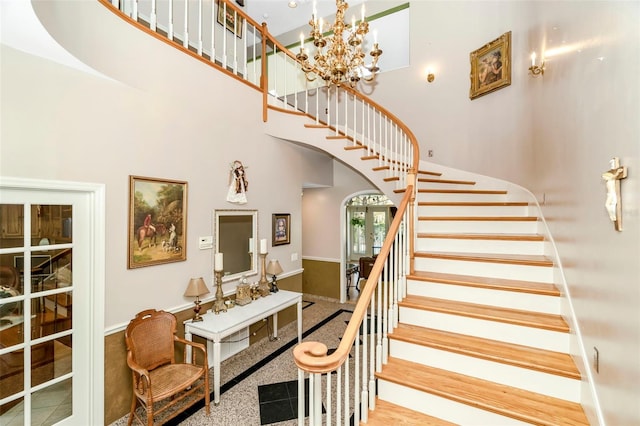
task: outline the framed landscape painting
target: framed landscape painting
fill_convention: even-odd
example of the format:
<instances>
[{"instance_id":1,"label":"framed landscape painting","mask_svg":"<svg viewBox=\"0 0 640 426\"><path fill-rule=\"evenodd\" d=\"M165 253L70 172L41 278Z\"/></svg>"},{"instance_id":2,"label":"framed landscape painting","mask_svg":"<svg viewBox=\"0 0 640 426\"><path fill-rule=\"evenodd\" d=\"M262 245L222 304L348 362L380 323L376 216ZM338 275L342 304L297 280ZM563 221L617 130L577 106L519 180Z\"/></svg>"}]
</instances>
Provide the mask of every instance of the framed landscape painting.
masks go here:
<instances>
[{"instance_id":1,"label":"framed landscape painting","mask_svg":"<svg viewBox=\"0 0 640 426\"><path fill-rule=\"evenodd\" d=\"M129 222L128 241L128 268L130 269L186 260L187 194L187 182L182 181L136 176L130 176Z\"/></svg>"},{"instance_id":2,"label":"framed landscape painting","mask_svg":"<svg viewBox=\"0 0 640 426\"><path fill-rule=\"evenodd\" d=\"M511 32L507 32L498 38L484 45L470 54L471 69L470 78L471 82L470 95L470 99L474 99L481 96L507 86L511 84Z\"/></svg>"}]
</instances>

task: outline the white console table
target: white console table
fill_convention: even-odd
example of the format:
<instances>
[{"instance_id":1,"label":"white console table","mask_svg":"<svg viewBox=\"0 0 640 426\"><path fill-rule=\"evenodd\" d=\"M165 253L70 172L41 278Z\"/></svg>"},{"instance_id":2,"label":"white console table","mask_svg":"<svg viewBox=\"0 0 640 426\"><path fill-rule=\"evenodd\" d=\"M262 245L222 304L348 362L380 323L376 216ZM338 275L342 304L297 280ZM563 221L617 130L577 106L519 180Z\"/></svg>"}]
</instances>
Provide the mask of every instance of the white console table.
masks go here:
<instances>
[{"instance_id":1,"label":"white console table","mask_svg":"<svg viewBox=\"0 0 640 426\"><path fill-rule=\"evenodd\" d=\"M214 404L218 404L220 400L220 379L221 345L222 339L267 317L273 316L273 335L277 338L277 314L284 309L297 304L297 329L298 343L302 342L302 293L281 290L265 297L261 297L244 306L236 306L226 312L221 312L217 315L210 311L202 316L203 321L197 322L185 321L185 338L191 341L193 335L207 339L207 348L209 367L213 366L214 372ZM191 354L188 349L187 355L189 360Z\"/></svg>"}]
</instances>

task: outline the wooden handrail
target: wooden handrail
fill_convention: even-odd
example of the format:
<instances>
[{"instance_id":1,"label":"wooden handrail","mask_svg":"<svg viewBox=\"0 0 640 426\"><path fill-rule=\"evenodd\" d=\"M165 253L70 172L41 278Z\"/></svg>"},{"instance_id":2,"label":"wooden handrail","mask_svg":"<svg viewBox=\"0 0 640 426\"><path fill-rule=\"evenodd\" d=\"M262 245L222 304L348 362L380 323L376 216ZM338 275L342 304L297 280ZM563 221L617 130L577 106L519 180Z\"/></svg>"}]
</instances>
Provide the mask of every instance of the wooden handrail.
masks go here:
<instances>
[{"instance_id":1,"label":"wooden handrail","mask_svg":"<svg viewBox=\"0 0 640 426\"><path fill-rule=\"evenodd\" d=\"M319 342L304 342L294 347L294 359L297 366L304 371L314 373L327 373L335 370L346 360L357 335L361 324L366 314L369 303L376 288L380 276L403 218L404 213L413 198L414 186L408 186L406 190L395 217L390 226L386 237L370 273L367 284L361 293L353 313L338 347L331 355L327 355L327 346Z\"/></svg>"}]
</instances>

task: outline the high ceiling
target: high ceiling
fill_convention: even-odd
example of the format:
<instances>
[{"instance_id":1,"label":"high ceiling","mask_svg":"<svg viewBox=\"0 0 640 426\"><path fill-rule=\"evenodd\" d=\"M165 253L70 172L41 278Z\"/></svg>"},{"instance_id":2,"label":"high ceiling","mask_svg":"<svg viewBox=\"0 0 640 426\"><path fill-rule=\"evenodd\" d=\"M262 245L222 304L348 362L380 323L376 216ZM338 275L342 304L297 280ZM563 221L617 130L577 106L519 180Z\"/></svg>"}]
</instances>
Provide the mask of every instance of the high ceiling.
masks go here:
<instances>
[{"instance_id":1,"label":"high ceiling","mask_svg":"<svg viewBox=\"0 0 640 426\"><path fill-rule=\"evenodd\" d=\"M308 33L308 24L313 12L314 2L319 17L325 17L334 15L336 10L336 0L296 0L297 7L293 8L288 6L289 0L244 0L244 9L249 16L259 23L266 22L268 30L272 35L277 36L301 27L305 27L305 33ZM350 7L344 19L349 23L354 13L359 20L361 12L361 4L365 0L350 0L348 3Z\"/></svg>"}]
</instances>

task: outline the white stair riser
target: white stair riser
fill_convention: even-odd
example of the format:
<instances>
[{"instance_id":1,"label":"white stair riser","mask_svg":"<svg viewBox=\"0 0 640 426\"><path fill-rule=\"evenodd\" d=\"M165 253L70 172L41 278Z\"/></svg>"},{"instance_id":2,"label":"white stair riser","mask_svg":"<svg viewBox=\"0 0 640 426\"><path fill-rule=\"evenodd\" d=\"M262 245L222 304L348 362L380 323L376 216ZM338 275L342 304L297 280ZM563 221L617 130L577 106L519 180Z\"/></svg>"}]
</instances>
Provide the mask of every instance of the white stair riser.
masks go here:
<instances>
[{"instance_id":1,"label":"white stair riser","mask_svg":"<svg viewBox=\"0 0 640 426\"><path fill-rule=\"evenodd\" d=\"M414 325L468 335L511 343L565 353L569 351L569 334L555 331L500 322L457 315L410 308L401 306L399 310L399 318L402 323Z\"/></svg>"},{"instance_id":2,"label":"white stair riser","mask_svg":"<svg viewBox=\"0 0 640 426\"><path fill-rule=\"evenodd\" d=\"M549 283L553 283L553 268L551 267L506 264L490 262L443 259L415 257L415 269L418 271L424 271L465 275L471 275L484 277L509 279Z\"/></svg>"},{"instance_id":3,"label":"white stair riser","mask_svg":"<svg viewBox=\"0 0 640 426\"><path fill-rule=\"evenodd\" d=\"M523 234L536 234L538 231L538 223L535 221L482 221L460 220L418 220L417 227L417 232L424 233L492 233Z\"/></svg>"},{"instance_id":4,"label":"white stair riser","mask_svg":"<svg viewBox=\"0 0 640 426\"><path fill-rule=\"evenodd\" d=\"M408 280L407 285L407 294L434 298L480 304L515 309L560 315L561 313L561 301L559 297L519 292L498 290L431 282Z\"/></svg>"},{"instance_id":5,"label":"white stair riser","mask_svg":"<svg viewBox=\"0 0 640 426\"><path fill-rule=\"evenodd\" d=\"M574 402L580 402L580 380L574 379L483 359L405 342L390 339L390 356L446 370L473 377L527 390L541 394Z\"/></svg>"},{"instance_id":6,"label":"white stair riser","mask_svg":"<svg viewBox=\"0 0 640 426\"><path fill-rule=\"evenodd\" d=\"M498 194L456 193L418 193L417 198L419 202L505 202L509 201L506 194Z\"/></svg>"},{"instance_id":7,"label":"white stair riser","mask_svg":"<svg viewBox=\"0 0 640 426\"><path fill-rule=\"evenodd\" d=\"M418 216L484 216L528 216L528 206L445 206L418 206Z\"/></svg>"},{"instance_id":8,"label":"white stair riser","mask_svg":"<svg viewBox=\"0 0 640 426\"><path fill-rule=\"evenodd\" d=\"M478 188L476 185L467 183L461 183L439 182L424 182L420 181L418 184L419 189L440 190L477 190Z\"/></svg>"},{"instance_id":9,"label":"white stair riser","mask_svg":"<svg viewBox=\"0 0 640 426\"><path fill-rule=\"evenodd\" d=\"M380 399L432 416L454 423L462 425L475 426L530 426L529 424L497 414L428 393L393 383L383 380L378 380L378 395Z\"/></svg>"},{"instance_id":10,"label":"white stair riser","mask_svg":"<svg viewBox=\"0 0 640 426\"><path fill-rule=\"evenodd\" d=\"M429 238L417 238L415 251L435 251L439 252L474 253L516 254L529 255L543 255L545 247L544 241L522 241L479 239Z\"/></svg>"}]
</instances>

